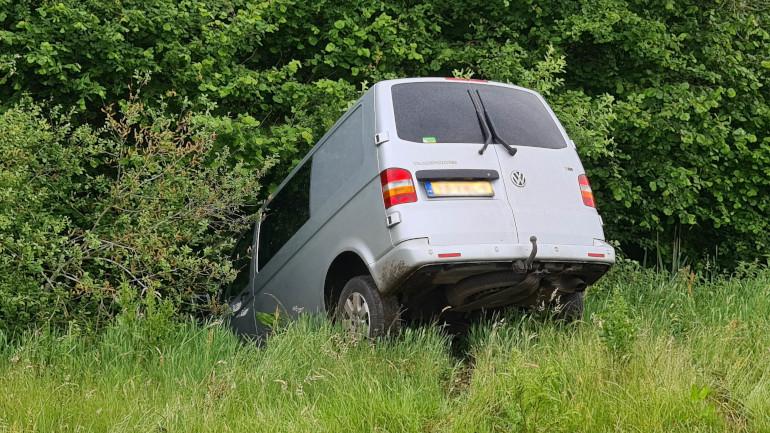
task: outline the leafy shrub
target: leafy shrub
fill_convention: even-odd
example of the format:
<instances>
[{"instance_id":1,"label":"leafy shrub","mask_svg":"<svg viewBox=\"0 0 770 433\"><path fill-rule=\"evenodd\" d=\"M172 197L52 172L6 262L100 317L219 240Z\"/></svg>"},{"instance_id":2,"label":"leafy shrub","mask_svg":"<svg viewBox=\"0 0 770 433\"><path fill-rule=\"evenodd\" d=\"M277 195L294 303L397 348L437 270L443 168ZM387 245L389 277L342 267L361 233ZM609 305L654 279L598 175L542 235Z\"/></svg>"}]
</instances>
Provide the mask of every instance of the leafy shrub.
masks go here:
<instances>
[{"instance_id":1,"label":"leafy shrub","mask_svg":"<svg viewBox=\"0 0 770 433\"><path fill-rule=\"evenodd\" d=\"M154 297L171 300L177 313L190 313L216 305L212 295L234 275L228 257L235 235L250 224L254 209L246 205L255 202L260 172L232 163L228 150L216 145L213 132L193 122L191 114L170 118L133 100L125 101L119 110L105 109L106 125L97 131L87 126L73 127L66 116L56 112L47 118L36 105L19 105L0 115L0 312L0 327L13 331L43 322L64 323L71 321L101 322L119 312L119 294L133 290L138 299L150 298L148 306L160 305Z\"/></svg>"}]
</instances>

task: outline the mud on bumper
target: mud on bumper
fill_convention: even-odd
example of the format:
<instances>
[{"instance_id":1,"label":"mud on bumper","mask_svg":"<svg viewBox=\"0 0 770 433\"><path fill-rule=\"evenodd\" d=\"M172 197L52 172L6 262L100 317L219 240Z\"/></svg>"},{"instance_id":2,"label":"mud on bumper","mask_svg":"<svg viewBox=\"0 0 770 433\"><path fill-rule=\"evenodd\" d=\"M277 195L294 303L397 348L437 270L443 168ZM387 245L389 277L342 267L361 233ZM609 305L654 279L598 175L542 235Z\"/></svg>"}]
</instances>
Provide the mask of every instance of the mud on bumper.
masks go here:
<instances>
[{"instance_id":1,"label":"mud on bumper","mask_svg":"<svg viewBox=\"0 0 770 433\"><path fill-rule=\"evenodd\" d=\"M615 261L615 253L611 246L601 241L594 246L550 245L538 245L538 250L533 262L523 270L520 265L530 256L532 249L531 245L481 245L459 246L431 246L426 239L415 239L403 243L372 265L377 286L382 292L397 295L408 308L442 309L448 306L457 311L470 311L475 309L500 307L510 305L531 305L547 293L582 291L603 276Z\"/></svg>"},{"instance_id":2,"label":"mud on bumper","mask_svg":"<svg viewBox=\"0 0 770 433\"><path fill-rule=\"evenodd\" d=\"M491 244L440 246L430 245L427 238L404 241L374 263L370 264L374 278L380 291L384 293L390 293L403 291L407 282L414 279L415 274L427 268L434 270L447 270L461 268L466 271L450 273L438 272L442 275L435 284L449 284L459 282L451 276L459 277L482 273L488 267L490 272L497 270L511 269L514 262L527 259L532 249L531 244ZM611 245L598 240L594 246L540 244L534 258L533 269L540 268L548 272L566 272L581 272L586 274L586 285L593 284L615 261L615 252Z\"/></svg>"}]
</instances>

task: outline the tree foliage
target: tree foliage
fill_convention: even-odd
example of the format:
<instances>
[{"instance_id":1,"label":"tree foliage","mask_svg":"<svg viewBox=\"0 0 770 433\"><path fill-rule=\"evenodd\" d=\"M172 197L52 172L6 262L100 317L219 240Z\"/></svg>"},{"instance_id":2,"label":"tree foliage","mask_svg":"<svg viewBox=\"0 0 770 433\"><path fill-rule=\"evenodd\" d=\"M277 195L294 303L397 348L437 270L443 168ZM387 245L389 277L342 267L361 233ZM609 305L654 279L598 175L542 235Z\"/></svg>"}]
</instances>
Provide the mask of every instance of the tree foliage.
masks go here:
<instances>
[{"instance_id":1,"label":"tree foliage","mask_svg":"<svg viewBox=\"0 0 770 433\"><path fill-rule=\"evenodd\" d=\"M46 1L0 0L0 99L6 108L26 97L75 109L78 121L99 125L104 119L100 108L126 97L132 84L150 77L142 92L142 103L174 113L184 110L199 112L198 122L217 131L218 144L229 150L232 159L257 170L277 156L267 182L274 183L319 138L363 88L378 80L406 76L469 76L504 81L535 88L549 99L580 151L595 190L609 237L620 241L626 251L640 258L644 250L669 254L678 239L690 260L717 256L723 264L769 257L770 135L770 35L767 30L770 7L762 0L673 1L669 0L472 1L374 2L204 0Z\"/></svg>"}]
</instances>

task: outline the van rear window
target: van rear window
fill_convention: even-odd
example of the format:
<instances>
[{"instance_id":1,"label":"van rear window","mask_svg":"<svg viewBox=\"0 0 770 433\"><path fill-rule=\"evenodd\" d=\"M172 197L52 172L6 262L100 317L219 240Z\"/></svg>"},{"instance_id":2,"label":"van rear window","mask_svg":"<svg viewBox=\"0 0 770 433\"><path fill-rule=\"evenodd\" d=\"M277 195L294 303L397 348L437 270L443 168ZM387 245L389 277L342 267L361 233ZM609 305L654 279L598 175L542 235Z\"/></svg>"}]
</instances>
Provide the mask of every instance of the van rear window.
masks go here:
<instances>
[{"instance_id":1,"label":"van rear window","mask_svg":"<svg viewBox=\"0 0 770 433\"><path fill-rule=\"evenodd\" d=\"M478 90L497 131L503 140L514 146L525 146L558 149L566 147L566 143L557 125L544 105L538 97L531 93L516 89L499 86L460 82L416 82L393 85L391 89L392 94L397 133L400 139L415 142L460 143L483 143L483 133L467 90L471 90L474 94Z\"/></svg>"}]
</instances>

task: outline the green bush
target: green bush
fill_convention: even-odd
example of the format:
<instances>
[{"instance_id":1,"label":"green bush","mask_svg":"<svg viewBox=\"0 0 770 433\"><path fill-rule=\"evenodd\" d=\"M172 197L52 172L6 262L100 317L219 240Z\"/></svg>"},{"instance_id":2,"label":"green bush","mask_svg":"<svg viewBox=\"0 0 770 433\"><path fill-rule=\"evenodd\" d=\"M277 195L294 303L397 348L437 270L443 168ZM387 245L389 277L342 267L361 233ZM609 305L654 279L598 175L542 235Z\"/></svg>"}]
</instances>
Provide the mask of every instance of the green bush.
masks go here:
<instances>
[{"instance_id":1,"label":"green bush","mask_svg":"<svg viewBox=\"0 0 770 433\"><path fill-rule=\"evenodd\" d=\"M106 126L96 130L87 126L73 127L66 115L56 112L46 117L36 105L18 105L0 115L0 297L0 328L12 333L27 327L74 322L99 323L120 311L119 298L144 299L147 309L171 300L176 313L188 313L215 307L214 293L234 276L228 258L234 236L248 226L254 209L246 205L255 201L260 172L234 164L226 149L216 145L213 132L195 123L192 115L171 118L132 100L123 103L120 110L105 110Z\"/></svg>"}]
</instances>

